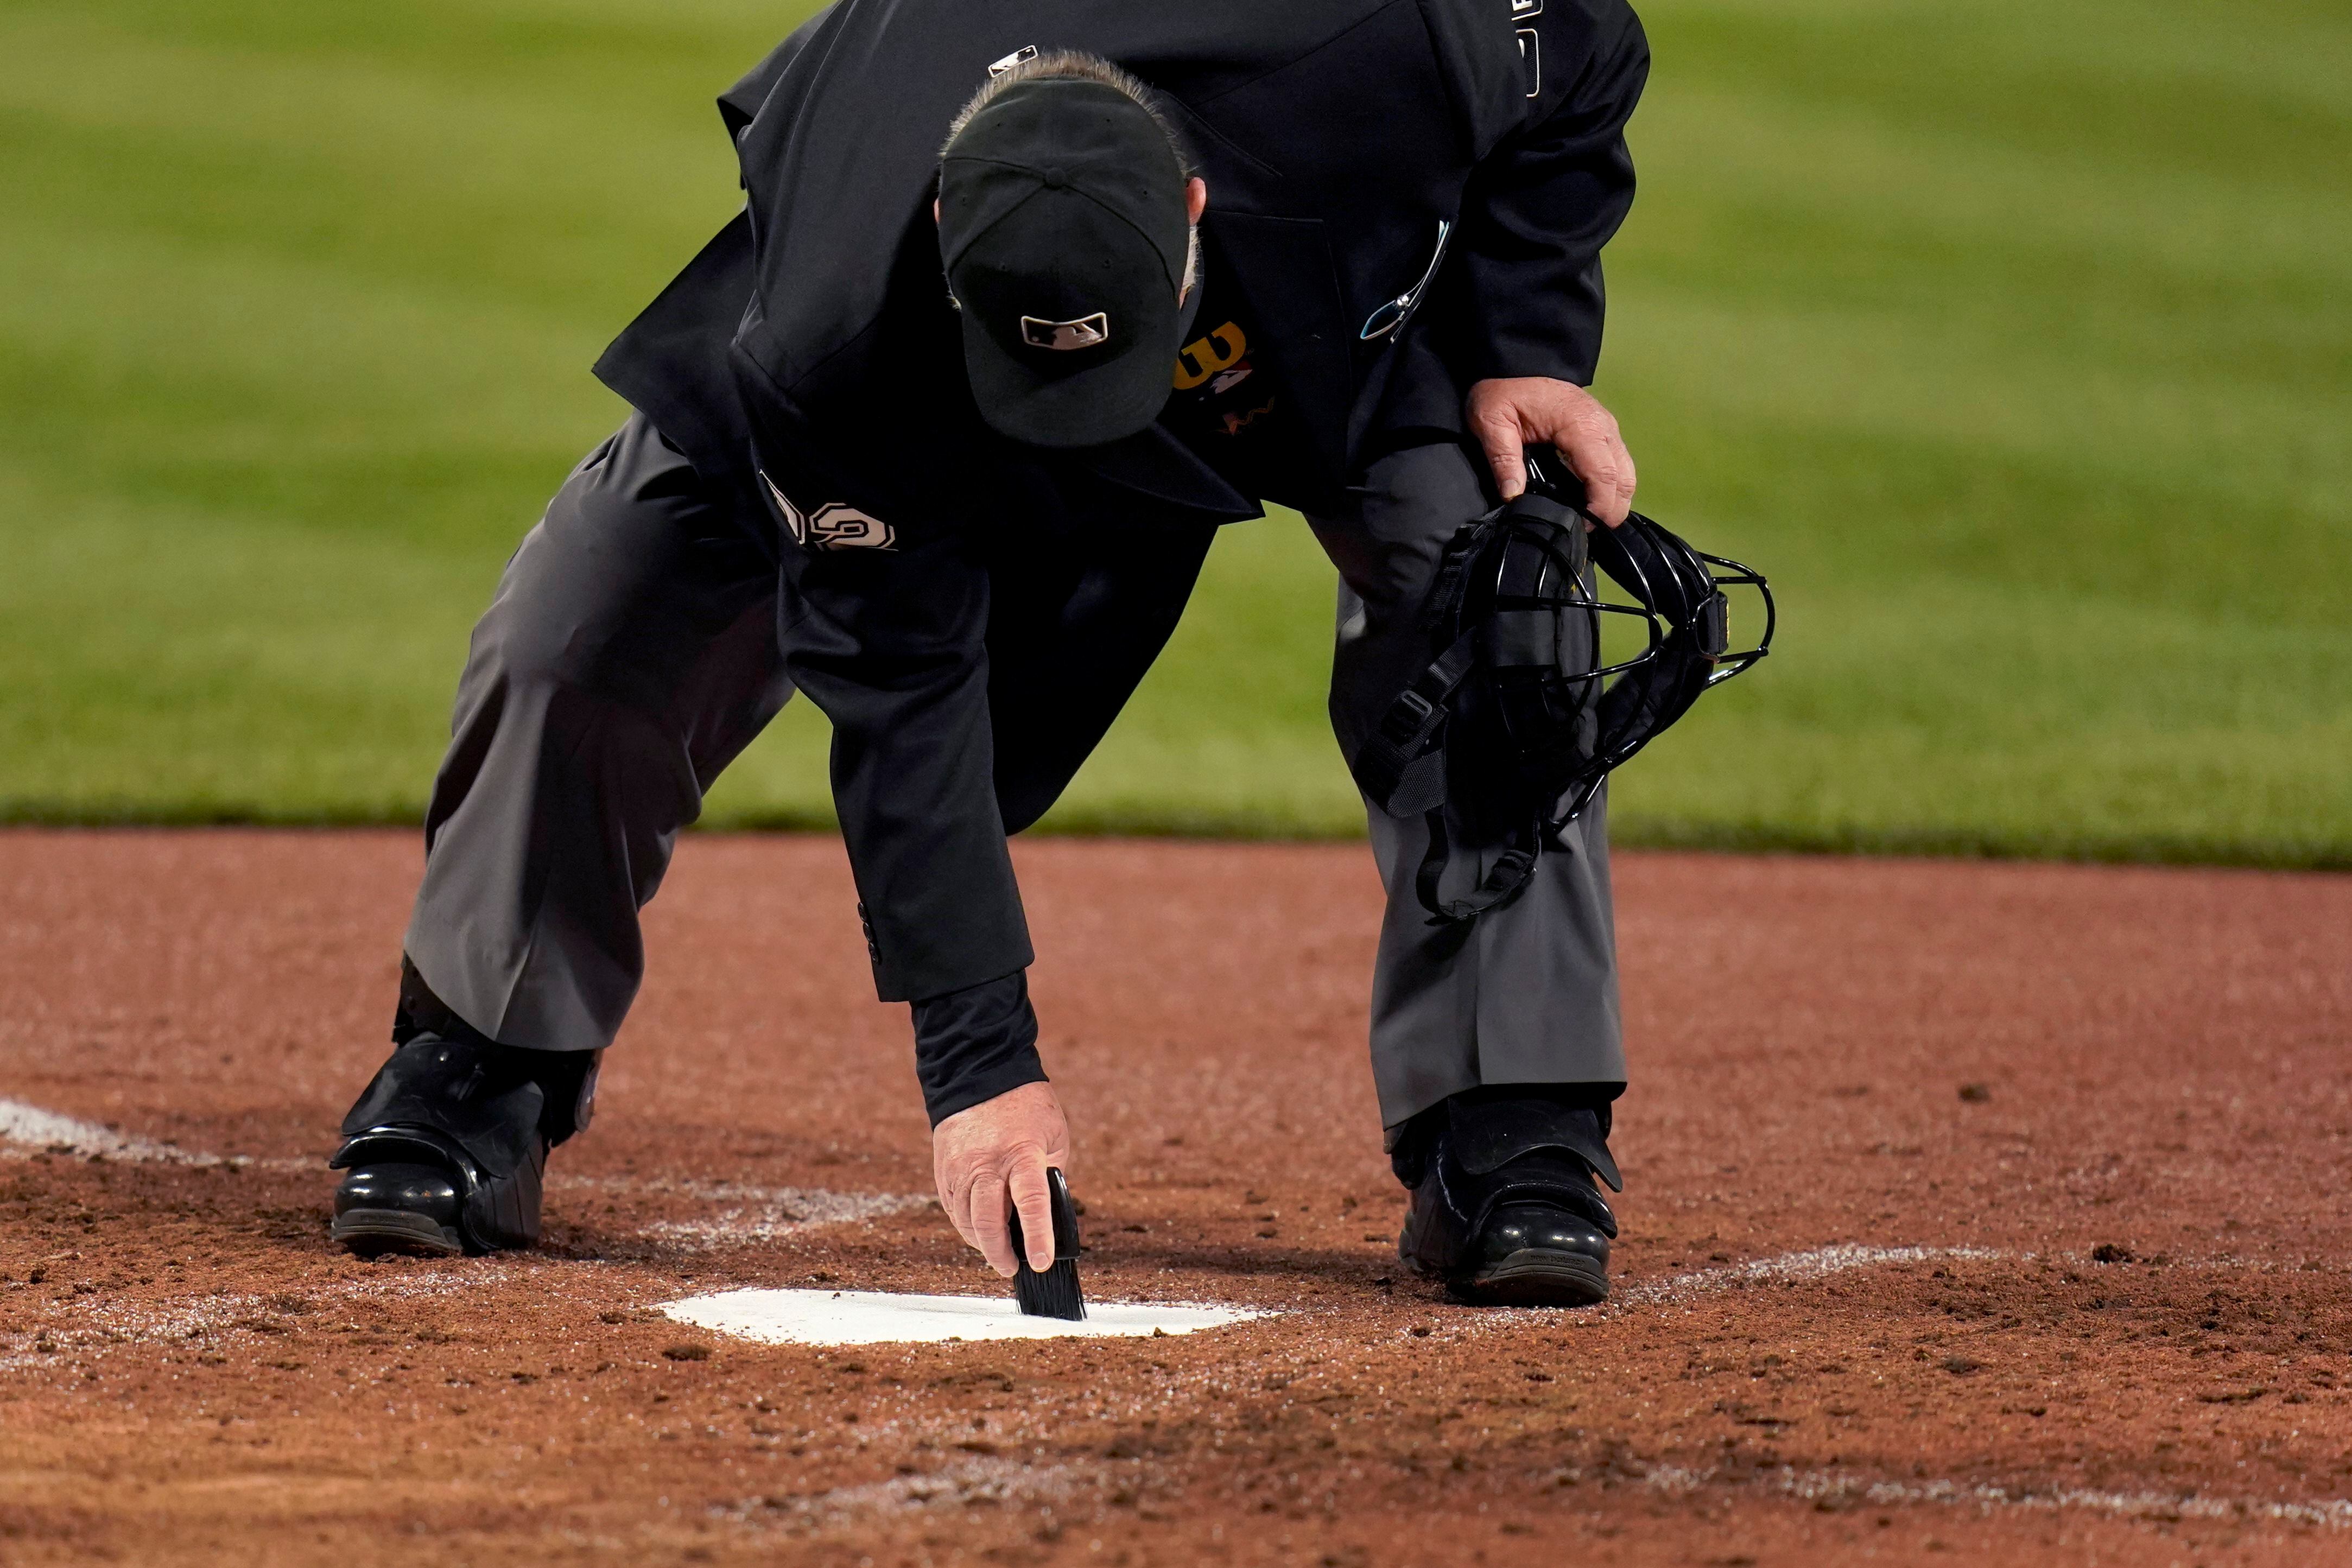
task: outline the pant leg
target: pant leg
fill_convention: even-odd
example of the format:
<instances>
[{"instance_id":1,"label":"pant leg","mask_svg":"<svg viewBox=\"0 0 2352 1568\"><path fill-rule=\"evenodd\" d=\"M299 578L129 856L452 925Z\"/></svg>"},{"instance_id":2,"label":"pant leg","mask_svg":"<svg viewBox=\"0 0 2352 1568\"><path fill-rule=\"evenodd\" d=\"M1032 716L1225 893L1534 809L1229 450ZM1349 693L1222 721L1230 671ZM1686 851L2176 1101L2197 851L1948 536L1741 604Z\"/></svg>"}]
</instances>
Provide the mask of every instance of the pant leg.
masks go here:
<instances>
[{"instance_id":1,"label":"pant leg","mask_svg":"<svg viewBox=\"0 0 2352 1568\"><path fill-rule=\"evenodd\" d=\"M1429 840L1423 818L1395 819L1367 801L1372 847L1388 898L1373 980L1370 1053L1384 1124L1391 1128L1455 1092L1493 1084L1622 1084L1624 1074L1605 820L1605 789L1564 835L1568 849L1545 852L1529 883L1513 902L1464 925L1433 925L1415 892L1415 877ZM1434 653L1418 617L1445 544L1460 525L1488 507L1478 460L1454 444L1411 447L1375 463L1344 509L1308 520L1342 576L1329 710L1343 754L1351 755L1398 694ZM1495 862L1499 848L1472 849L1449 812L1449 835L1457 845L1445 883L1446 896L1465 895Z\"/></svg>"},{"instance_id":2,"label":"pant leg","mask_svg":"<svg viewBox=\"0 0 2352 1568\"><path fill-rule=\"evenodd\" d=\"M728 493L710 489L639 414L574 471L509 562L490 606L475 629L456 705L452 744L436 783L426 825L427 864L406 936L406 953L433 993L465 1021L501 1044L540 1050L593 1050L611 1043L644 973L638 912L659 887L678 831L698 817L706 789L792 695L775 645L775 559L738 519Z\"/></svg>"}]
</instances>

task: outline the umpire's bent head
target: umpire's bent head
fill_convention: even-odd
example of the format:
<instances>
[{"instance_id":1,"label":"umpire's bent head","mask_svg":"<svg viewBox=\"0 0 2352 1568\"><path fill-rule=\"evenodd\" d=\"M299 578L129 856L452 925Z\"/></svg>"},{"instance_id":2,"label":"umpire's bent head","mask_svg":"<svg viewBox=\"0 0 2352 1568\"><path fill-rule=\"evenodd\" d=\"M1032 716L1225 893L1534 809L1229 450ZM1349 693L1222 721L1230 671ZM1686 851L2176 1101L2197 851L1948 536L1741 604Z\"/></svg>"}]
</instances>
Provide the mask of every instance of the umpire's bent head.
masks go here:
<instances>
[{"instance_id":1,"label":"umpire's bent head","mask_svg":"<svg viewBox=\"0 0 2352 1568\"><path fill-rule=\"evenodd\" d=\"M982 415L999 434L1048 448L1097 445L1140 433L1159 416L1171 392L1171 371L1197 298L1191 287L1196 261L1192 230L1206 199L1173 132L1133 77L1095 56L1045 53L1003 70L956 116L942 151L938 212L941 256L950 295L961 310L965 366Z\"/></svg>"}]
</instances>

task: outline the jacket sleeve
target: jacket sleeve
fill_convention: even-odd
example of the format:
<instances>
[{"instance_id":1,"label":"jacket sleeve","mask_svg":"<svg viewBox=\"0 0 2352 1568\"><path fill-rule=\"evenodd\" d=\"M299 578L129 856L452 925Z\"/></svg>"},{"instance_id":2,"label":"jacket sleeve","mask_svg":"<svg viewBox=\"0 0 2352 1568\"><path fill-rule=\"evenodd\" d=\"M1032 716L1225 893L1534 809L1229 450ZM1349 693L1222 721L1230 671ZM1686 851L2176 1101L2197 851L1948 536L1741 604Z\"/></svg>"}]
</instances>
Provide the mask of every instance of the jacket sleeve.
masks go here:
<instances>
[{"instance_id":1,"label":"jacket sleeve","mask_svg":"<svg viewBox=\"0 0 2352 1568\"><path fill-rule=\"evenodd\" d=\"M1468 330L1463 338L1466 380L1507 376L1548 376L1587 385L1592 380L1600 353L1604 300L1600 253L1631 209L1634 172L1623 132L1646 81L1650 54L1641 24L1622 0L1538 0L1538 9L1519 21L1528 116L1523 128L1503 139L1475 168L1465 193L1459 240Z\"/></svg>"},{"instance_id":2,"label":"jacket sleeve","mask_svg":"<svg viewBox=\"0 0 2352 1568\"><path fill-rule=\"evenodd\" d=\"M881 1000L906 1001L939 997L1013 974L1032 962L1032 950L995 791L985 643L989 601L988 574L961 533L950 533L886 549L808 550L787 543L779 632L789 675L833 723L832 780Z\"/></svg>"}]
</instances>

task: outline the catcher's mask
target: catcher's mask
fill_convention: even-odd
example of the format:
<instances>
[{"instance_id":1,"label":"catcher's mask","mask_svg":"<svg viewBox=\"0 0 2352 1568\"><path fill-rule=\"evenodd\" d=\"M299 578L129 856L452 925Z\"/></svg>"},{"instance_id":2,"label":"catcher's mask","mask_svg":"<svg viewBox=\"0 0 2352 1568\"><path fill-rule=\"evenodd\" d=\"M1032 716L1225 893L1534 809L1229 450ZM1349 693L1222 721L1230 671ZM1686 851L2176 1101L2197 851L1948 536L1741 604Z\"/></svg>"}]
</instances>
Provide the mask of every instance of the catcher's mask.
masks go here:
<instances>
[{"instance_id":1,"label":"catcher's mask","mask_svg":"<svg viewBox=\"0 0 2352 1568\"><path fill-rule=\"evenodd\" d=\"M1704 552L1638 512L1610 529L1583 507L1580 486L1530 453L1528 491L1465 525L1448 546L1423 612L1436 655L1393 702L1349 764L1363 791L1391 816L1427 815L1430 843L1416 886L1436 923L1465 921L1511 900L1526 884L1543 849L1588 806L1609 773L1678 718L1710 687L1740 674L1768 654L1777 619L1767 580L1749 567ZM1478 888L1465 899L1441 900L1438 884L1450 853L1445 821L1448 802L1474 831L1498 827L1506 851ZM1765 626L1755 647L1729 650L1727 587L1754 588L1761 601ZM1644 645L1603 663L1604 617L1630 618ZM1632 603L1601 599L1592 567L1629 595Z\"/></svg>"}]
</instances>

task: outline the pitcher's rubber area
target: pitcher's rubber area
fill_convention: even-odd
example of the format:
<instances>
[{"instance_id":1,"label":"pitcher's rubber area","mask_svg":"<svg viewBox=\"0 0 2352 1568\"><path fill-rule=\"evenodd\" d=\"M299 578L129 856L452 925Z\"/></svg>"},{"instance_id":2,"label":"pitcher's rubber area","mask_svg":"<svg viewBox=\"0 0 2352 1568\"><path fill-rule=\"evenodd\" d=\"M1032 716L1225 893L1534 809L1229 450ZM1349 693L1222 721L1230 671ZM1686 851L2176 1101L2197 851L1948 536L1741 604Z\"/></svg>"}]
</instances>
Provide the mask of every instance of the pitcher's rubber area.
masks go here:
<instances>
[{"instance_id":1,"label":"pitcher's rubber area","mask_svg":"<svg viewBox=\"0 0 2352 1568\"><path fill-rule=\"evenodd\" d=\"M334 1121L381 1056L418 849L412 834L0 832L0 1558L11 1563L2352 1563L2352 879L2164 870L1625 855L1619 873L1633 1089L1614 1141L1628 1179L1611 1300L1577 1313L1459 1307L1395 1265L1401 1199L1381 1159L1361 1040L1377 894L1361 849L1039 841L1018 853L1037 935L1045 1053L1076 1120L1089 1298L1231 1302L1279 1314L1176 1337L820 1347L729 1338L661 1316L661 1302L751 1286L1008 1294L925 1202L929 1162L902 1009L874 1004L840 849L819 840L692 840L650 915L653 980L606 1072L595 1126L551 1163L548 1245L509 1259L359 1261L327 1240Z\"/></svg>"}]
</instances>

